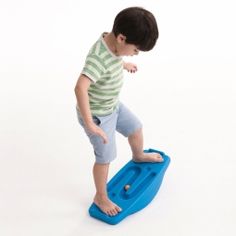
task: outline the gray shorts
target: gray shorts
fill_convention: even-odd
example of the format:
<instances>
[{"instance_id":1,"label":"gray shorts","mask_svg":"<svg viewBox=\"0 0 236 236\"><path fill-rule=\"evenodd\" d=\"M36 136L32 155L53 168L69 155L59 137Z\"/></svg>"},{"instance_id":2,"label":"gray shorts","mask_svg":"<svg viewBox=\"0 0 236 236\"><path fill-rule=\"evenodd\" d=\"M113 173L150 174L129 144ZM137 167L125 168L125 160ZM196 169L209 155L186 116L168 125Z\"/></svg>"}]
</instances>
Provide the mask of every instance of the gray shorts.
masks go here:
<instances>
[{"instance_id":1,"label":"gray shorts","mask_svg":"<svg viewBox=\"0 0 236 236\"><path fill-rule=\"evenodd\" d=\"M96 163L100 163L102 164L109 163L116 158L116 150L115 131L117 131L123 135L123 136L127 137L142 127L142 125L138 118L126 107L120 102L116 109L112 114L105 116L93 116L93 120L95 124L99 126L106 134L108 139L108 143L104 144L101 137L90 133L85 129L84 124L78 109L77 110L77 114L79 122L84 129L94 149L94 153L96 158Z\"/></svg>"}]
</instances>

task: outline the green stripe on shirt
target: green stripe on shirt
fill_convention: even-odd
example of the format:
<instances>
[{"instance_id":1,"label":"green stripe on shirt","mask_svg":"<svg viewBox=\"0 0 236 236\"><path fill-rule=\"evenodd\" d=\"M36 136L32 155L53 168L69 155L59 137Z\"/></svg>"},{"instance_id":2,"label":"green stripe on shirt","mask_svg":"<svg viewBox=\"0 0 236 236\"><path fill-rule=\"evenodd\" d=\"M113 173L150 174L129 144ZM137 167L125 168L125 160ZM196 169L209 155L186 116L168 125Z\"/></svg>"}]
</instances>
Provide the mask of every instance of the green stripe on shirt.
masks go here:
<instances>
[{"instance_id":1,"label":"green stripe on shirt","mask_svg":"<svg viewBox=\"0 0 236 236\"><path fill-rule=\"evenodd\" d=\"M114 111L117 105L119 98L120 91L123 84L123 62L122 58L114 55L109 49L103 39L102 35L97 42L93 45L89 52L86 59L82 74L84 74L92 80L92 82L88 90L90 108L92 115L97 115L102 116L110 114Z\"/></svg>"}]
</instances>

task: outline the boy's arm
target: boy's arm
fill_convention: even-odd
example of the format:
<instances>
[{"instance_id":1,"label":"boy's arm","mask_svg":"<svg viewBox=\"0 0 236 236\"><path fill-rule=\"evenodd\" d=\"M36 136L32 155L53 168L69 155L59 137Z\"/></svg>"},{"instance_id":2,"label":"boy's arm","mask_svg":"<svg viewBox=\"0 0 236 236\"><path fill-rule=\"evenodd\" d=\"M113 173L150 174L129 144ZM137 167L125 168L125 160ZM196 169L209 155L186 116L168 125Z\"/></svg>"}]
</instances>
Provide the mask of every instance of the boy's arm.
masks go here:
<instances>
[{"instance_id":1,"label":"boy's arm","mask_svg":"<svg viewBox=\"0 0 236 236\"><path fill-rule=\"evenodd\" d=\"M108 141L107 137L104 131L93 122L92 115L90 110L89 103L88 90L91 83L91 81L89 78L82 74L79 78L76 85L75 90L76 97L77 99L77 103L79 107L80 113L84 122L85 127L92 133L97 135L101 137L102 138L104 143L107 143Z\"/></svg>"}]
</instances>

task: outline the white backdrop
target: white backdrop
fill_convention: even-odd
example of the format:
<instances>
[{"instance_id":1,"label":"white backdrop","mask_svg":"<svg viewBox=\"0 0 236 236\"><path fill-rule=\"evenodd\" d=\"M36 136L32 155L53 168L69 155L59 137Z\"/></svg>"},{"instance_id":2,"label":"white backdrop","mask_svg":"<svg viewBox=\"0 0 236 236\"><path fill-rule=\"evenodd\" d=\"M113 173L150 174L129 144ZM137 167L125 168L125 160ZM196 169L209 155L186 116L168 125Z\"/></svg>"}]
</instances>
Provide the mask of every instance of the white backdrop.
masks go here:
<instances>
[{"instance_id":1,"label":"white backdrop","mask_svg":"<svg viewBox=\"0 0 236 236\"><path fill-rule=\"evenodd\" d=\"M128 0L116 1L42 0L0 1L0 164L0 235L9 236L17 235L32 236L119 235L143 235L182 236L235 235L236 204L235 181L236 153L235 149L236 117L236 38L235 25L236 19L233 0L198 0L164 0L136 1ZM91 147L76 118L74 87L83 65L88 50L102 32L111 30L115 15L123 8L136 5L145 7L153 12L158 22L160 37L154 50L142 53L137 57L125 58L137 63L139 71L133 75L126 73L126 79L121 98L140 118L144 124L145 146L164 150L172 159L159 193L149 206L115 226L110 226L89 217L87 211L92 201L94 189L91 171L94 159ZM132 157L127 142L122 136L117 134L118 156L111 166L109 179Z\"/></svg>"}]
</instances>

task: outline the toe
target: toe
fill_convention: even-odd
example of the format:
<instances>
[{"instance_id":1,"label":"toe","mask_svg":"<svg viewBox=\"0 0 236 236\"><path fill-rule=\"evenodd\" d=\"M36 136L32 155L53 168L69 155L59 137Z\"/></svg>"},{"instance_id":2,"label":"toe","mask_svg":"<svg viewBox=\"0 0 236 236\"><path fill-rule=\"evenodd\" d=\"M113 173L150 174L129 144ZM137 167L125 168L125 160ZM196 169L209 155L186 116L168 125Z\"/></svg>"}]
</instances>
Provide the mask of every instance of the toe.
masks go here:
<instances>
[{"instance_id":1,"label":"toe","mask_svg":"<svg viewBox=\"0 0 236 236\"><path fill-rule=\"evenodd\" d=\"M160 155L158 155L157 158L157 160L162 162L163 160L162 156Z\"/></svg>"},{"instance_id":2,"label":"toe","mask_svg":"<svg viewBox=\"0 0 236 236\"><path fill-rule=\"evenodd\" d=\"M116 208L117 212L121 212L122 210L120 207L116 206Z\"/></svg>"},{"instance_id":3,"label":"toe","mask_svg":"<svg viewBox=\"0 0 236 236\"><path fill-rule=\"evenodd\" d=\"M115 216L117 213L118 212L114 209L112 209L111 212L112 216Z\"/></svg>"},{"instance_id":4,"label":"toe","mask_svg":"<svg viewBox=\"0 0 236 236\"><path fill-rule=\"evenodd\" d=\"M156 161L159 162L163 162L163 158L157 158Z\"/></svg>"},{"instance_id":5,"label":"toe","mask_svg":"<svg viewBox=\"0 0 236 236\"><path fill-rule=\"evenodd\" d=\"M119 209L118 211L117 207L114 208L114 211L116 216L119 212Z\"/></svg>"},{"instance_id":6,"label":"toe","mask_svg":"<svg viewBox=\"0 0 236 236\"><path fill-rule=\"evenodd\" d=\"M107 215L109 216L113 216L113 214L112 210L108 210L110 211L107 211Z\"/></svg>"}]
</instances>

